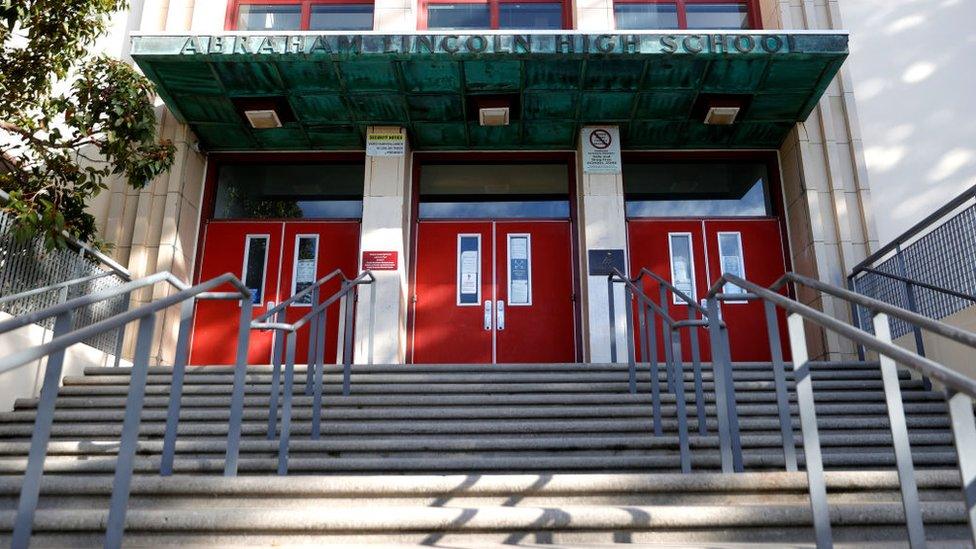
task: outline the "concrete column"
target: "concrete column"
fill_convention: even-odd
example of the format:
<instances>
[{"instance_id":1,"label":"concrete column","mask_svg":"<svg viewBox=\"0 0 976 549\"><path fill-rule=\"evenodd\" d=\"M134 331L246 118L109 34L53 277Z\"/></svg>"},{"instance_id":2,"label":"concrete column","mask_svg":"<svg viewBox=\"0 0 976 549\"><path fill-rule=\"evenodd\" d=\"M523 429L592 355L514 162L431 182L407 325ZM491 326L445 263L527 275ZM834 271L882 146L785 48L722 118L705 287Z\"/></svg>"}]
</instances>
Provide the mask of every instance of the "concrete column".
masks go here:
<instances>
[{"instance_id":1,"label":"concrete column","mask_svg":"<svg viewBox=\"0 0 976 549\"><path fill-rule=\"evenodd\" d=\"M411 155L408 147L405 155L398 157L366 156L363 208L360 247L361 251L396 251L398 257L397 270L375 271L375 288L361 287L357 304L356 323L355 363L369 363L370 344L372 343L372 364L404 363L406 350L407 286L408 249L410 221ZM370 325L374 332L370 343ZM360 271L364 267L360 256Z\"/></svg>"},{"instance_id":2,"label":"concrete column","mask_svg":"<svg viewBox=\"0 0 976 549\"><path fill-rule=\"evenodd\" d=\"M622 175L583 173L582 152L581 146L577 149L578 213L581 237L582 297L584 347L584 361L598 363L610 362L611 354L607 276L589 276L588 249L623 249L627 258L627 242ZM623 286L616 285L614 303L618 362L626 362L626 322Z\"/></svg>"}]
</instances>

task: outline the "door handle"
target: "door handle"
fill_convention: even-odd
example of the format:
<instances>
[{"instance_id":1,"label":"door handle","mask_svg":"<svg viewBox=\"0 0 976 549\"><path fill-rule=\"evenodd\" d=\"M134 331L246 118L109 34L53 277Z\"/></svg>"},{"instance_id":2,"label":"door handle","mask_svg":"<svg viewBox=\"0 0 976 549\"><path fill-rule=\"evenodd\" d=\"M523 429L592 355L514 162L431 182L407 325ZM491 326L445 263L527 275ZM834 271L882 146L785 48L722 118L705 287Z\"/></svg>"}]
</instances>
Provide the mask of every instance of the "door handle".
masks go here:
<instances>
[{"instance_id":1,"label":"door handle","mask_svg":"<svg viewBox=\"0 0 976 549\"><path fill-rule=\"evenodd\" d=\"M505 304L503 300L498 300L496 303L497 325L497 329L500 331L505 329Z\"/></svg>"},{"instance_id":2,"label":"door handle","mask_svg":"<svg viewBox=\"0 0 976 549\"><path fill-rule=\"evenodd\" d=\"M493 318L492 301L487 299L484 303L484 329L489 332L492 328L492 316Z\"/></svg>"}]
</instances>

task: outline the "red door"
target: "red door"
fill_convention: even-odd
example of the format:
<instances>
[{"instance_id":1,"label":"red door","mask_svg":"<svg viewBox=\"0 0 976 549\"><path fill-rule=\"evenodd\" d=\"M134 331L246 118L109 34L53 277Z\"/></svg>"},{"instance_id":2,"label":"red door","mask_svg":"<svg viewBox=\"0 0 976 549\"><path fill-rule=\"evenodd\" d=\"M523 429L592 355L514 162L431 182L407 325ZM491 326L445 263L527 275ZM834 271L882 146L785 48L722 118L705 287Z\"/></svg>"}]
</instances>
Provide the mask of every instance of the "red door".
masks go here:
<instances>
[{"instance_id":1,"label":"red door","mask_svg":"<svg viewBox=\"0 0 976 549\"><path fill-rule=\"evenodd\" d=\"M698 219L661 219L657 220L630 220L628 224L631 272L635 276L643 266L666 279L700 303L712 283L724 272L733 272L763 286L769 286L786 271L779 223L774 219L736 219L720 220ZM770 361L764 309L761 302L727 301L721 304L722 317L728 325L732 359L736 361ZM676 319L688 318L688 307L669 295L669 314ZM698 333L702 360L710 360L710 348L707 332L701 329ZM658 302L659 285L647 280L644 290ZM682 335L684 357L690 357L690 343L686 333ZM659 356L663 356L663 344L658 336ZM785 334L785 323L780 316L781 334ZM741 291L730 286L726 292Z\"/></svg>"},{"instance_id":2,"label":"red door","mask_svg":"<svg viewBox=\"0 0 976 549\"><path fill-rule=\"evenodd\" d=\"M425 221L418 224L413 333L413 363L511 363L572 362L576 360L575 307L573 296L573 264L569 221L491 221L451 222Z\"/></svg>"},{"instance_id":3,"label":"red door","mask_svg":"<svg viewBox=\"0 0 976 549\"><path fill-rule=\"evenodd\" d=\"M207 223L202 241L203 249L199 280L204 281L226 273L231 273L239 277L252 292L255 317L266 312L268 302L278 302L278 286L283 227L282 222L248 222L220 221ZM240 314L239 302L203 300L196 303L189 364L206 365L225 365L234 363ZM272 341L270 332L251 332L248 356L249 364L269 364Z\"/></svg>"},{"instance_id":4,"label":"red door","mask_svg":"<svg viewBox=\"0 0 976 549\"><path fill-rule=\"evenodd\" d=\"M269 303L278 303L337 268L352 277L356 272L360 229L358 222L309 222L301 221L251 222L215 221L206 225L200 276L201 281L229 272L241 278L254 295L253 318L267 312ZM190 364L231 364L235 362L237 332L239 325L239 307L235 302L217 301L202 301L197 304L191 345ZM272 336L270 332L251 331L248 358L249 364L268 364L271 360ZM328 314L325 361L334 362L338 339L339 303L330 308ZM304 362L307 356L309 330L306 326L299 333L295 361ZM307 302L292 306L286 310L286 321L295 322L309 311L311 298ZM338 290L341 283L337 280L326 285L322 291L322 299Z\"/></svg>"}]
</instances>

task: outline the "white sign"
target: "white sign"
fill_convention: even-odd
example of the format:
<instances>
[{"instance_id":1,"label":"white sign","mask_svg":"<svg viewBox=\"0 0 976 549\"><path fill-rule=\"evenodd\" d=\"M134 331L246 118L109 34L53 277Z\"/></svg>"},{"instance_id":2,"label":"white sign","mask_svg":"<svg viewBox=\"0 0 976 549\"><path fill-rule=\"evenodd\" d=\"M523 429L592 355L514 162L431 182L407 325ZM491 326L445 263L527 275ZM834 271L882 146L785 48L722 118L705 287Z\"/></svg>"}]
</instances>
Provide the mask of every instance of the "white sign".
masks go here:
<instances>
[{"instance_id":1,"label":"white sign","mask_svg":"<svg viewBox=\"0 0 976 549\"><path fill-rule=\"evenodd\" d=\"M371 156L404 156L406 148L406 139L405 134L402 128L376 128L368 130L367 137L366 155Z\"/></svg>"},{"instance_id":2,"label":"white sign","mask_svg":"<svg viewBox=\"0 0 976 549\"><path fill-rule=\"evenodd\" d=\"M478 251L465 251L461 253L460 262L460 294L478 294Z\"/></svg>"},{"instance_id":3,"label":"white sign","mask_svg":"<svg viewBox=\"0 0 976 549\"><path fill-rule=\"evenodd\" d=\"M581 137L583 148L583 167L585 173L608 174L621 174L621 162L619 128L615 127L583 127Z\"/></svg>"}]
</instances>

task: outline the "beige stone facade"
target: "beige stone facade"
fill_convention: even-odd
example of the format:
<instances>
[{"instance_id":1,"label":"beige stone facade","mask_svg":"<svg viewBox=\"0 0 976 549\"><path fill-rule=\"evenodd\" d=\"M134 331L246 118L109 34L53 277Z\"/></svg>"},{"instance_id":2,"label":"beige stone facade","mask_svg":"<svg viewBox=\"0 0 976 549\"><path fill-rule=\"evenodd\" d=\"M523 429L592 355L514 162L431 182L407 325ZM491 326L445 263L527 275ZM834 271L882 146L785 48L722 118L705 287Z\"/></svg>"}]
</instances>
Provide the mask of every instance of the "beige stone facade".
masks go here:
<instances>
[{"instance_id":1,"label":"beige stone facade","mask_svg":"<svg viewBox=\"0 0 976 549\"><path fill-rule=\"evenodd\" d=\"M847 70L843 68L806 122L795 127L778 151L788 227L789 260L795 271L835 284L843 284L846 273L878 243L870 209L870 193L851 82ZM117 184L93 205L104 239L115 244L114 257L138 276L167 269L188 282L193 277L207 156L196 151L195 137L160 104L161 133L178 145L177 161L172 170L138 192ZM407 314L409 292L405 267L409 263L411 163L409 154L402 159L367 158L361 249L395 249L403 252L399 271L385 274L377 286L376 317L365 314L366 300L360 299L358 322L376 322L377 342L373 346L374 362L403 362L408 343ZM577 174L581 272L586 272L585 249L626 246L622 177L584 174ZM211 32L223 30L227 5L221 0L145 0L132 6L141 13L140 31ZM836 3L793 0L760 2L764 29L843 29ZM584 280L582 306L584 360L609 361L605 286ZM416 29L417 5L415 0L376 0L374 30L404 33ZM578 0L574 5L575 28L590 32L613 31L613 0ZM812 357L849 357L853 348L836 338L813 330L808 334ZM170 316L162 323L154 359L164 363L172 360L176 323ZM849 319L848 306L801 290L799 298L839 318ZM153 295L132 296L137 305L171 290L159 286ZM368 352L363 341L357 342L357 362L365 362Z\"/></svg>"}]
</instances>

